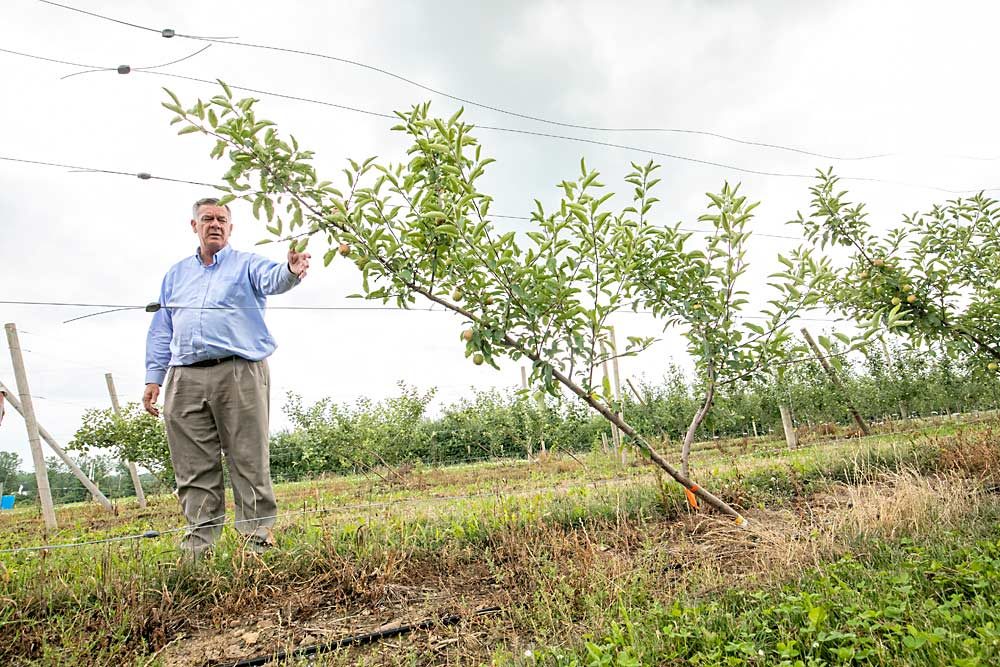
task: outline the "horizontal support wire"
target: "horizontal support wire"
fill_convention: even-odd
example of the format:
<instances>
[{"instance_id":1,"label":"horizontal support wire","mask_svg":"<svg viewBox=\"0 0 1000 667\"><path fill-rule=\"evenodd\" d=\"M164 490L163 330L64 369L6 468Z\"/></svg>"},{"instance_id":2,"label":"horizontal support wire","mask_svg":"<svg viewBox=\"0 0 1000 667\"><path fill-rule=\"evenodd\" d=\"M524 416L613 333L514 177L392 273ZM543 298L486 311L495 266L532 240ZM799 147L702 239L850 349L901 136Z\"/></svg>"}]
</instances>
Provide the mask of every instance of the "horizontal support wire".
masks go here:
<instances>
[{"instance_id":1,"label":"horizontal support wire","mask_svg":"<svg viewBox=\"0 0 1000 667\"><path fill-rule=\"evenodd\" d=\"M769 177L799 179L816 179L817 173L782 172L741 166L648 148L573 136L521 129L480 124L474 126L478 129L579 143L623 150L662 158L724 169L741 173ZM955 194L971 194L999 190L1000 187L950 188L929 184L907 182L880 178L844 175L839 177L841 181L883 184ZM253 93L338 108L348 111L395 120L399 120L399 116L314 99L234 84L228 84L230 88ZM136 68L130 72L161 76L218 86L218 81L144 69ZM79 64L8 49L0 49L2 52L47 62L54 62L79 66ZM38 1L74 9L44 0Z\"/></svg>"},{"instance_id":2,"label":"horizontal support wire","mask_svg":"<svg viewBox=\"0 0 1000 667\"><path fill-rule=\"evenodd\" d=\"M181 33L171 28L159 29L123 20L50 0L37 0L41 3L133 28L158 34L167 38L177 38L214 43L234 47L283 53L336 62L380 74L442 97L467 105L521 119L564 128L607 133L666 133L703 136L743 145L793 153L837 161L865 161L891 157L905 157L904 153L881 152L873 154L849 156L835 155L792 146L753 139L739 138L716 131L686 128L638 126L628 127L615 127L555 120L477 101L432 87L394 71L352 59L300 49L239 41L233 37L211 37ZM951 158L980 161L996 161L999 156L980 156L952 155Z\"/></svg>"},{"instance_id":3,"label":"horizontal support wire","mask_svg":"<svg viewBox=\"0 0 1000 667\"><path fill-rule=\"evenodd\" d=\"M386 312L431 312L441 314L456 314L452 311L442 308L421 307L405 308L390 306L340 306L326 305L304 306L269 306L263 307L251 306L247 307L229 306L187 306L172 304L163 305L154 303L143 306L136 305L115 307L115 310L92 314L91 316L101 315L126 310L139 310L154 311L162 308L178 310L220 310L224 311L255 310L317 311ZM96 304L75 302L0 300L0 305L11 305L45 307L104 307L105 304ZM654 315L653 311L645 310L633 310L621 309L614 314L627 315ZM836 318L815 318L795 317L795 321L824 322L834 323L842 321ZM764 316L736 315L733 319L746 320L771 320Z\"/></svg>"},{"instance_id":4,"label":"horizontal support wire","mask_svg":"<svg viewBox=\"0 0 1000 667\"><path fill-rule=\"evenodd\" d=\"M197 528L216 528L274 519L279 519L318 514L345 513L360 510L364 511L422 504L449 503L461 500L496 498L504 501L530 494L537 491L540 495L558 490L568 493L574 490L612 485L636 479L636 477L618 477L607 479L594 479L578 486L559 489L548 487L534 487L515 494L505 495L494 492L483 492L463 494L351 504L281 513L249 519L235 520L228 520L222 515L208 519L208 523L198 523ZM156 538L188 530L188 525L161 530L148 530L140 533L76 542L56 543L36 546L8 548L0 550L0 555L10 555L28 552L49 551Z\"/></svg>"}]
</instances>

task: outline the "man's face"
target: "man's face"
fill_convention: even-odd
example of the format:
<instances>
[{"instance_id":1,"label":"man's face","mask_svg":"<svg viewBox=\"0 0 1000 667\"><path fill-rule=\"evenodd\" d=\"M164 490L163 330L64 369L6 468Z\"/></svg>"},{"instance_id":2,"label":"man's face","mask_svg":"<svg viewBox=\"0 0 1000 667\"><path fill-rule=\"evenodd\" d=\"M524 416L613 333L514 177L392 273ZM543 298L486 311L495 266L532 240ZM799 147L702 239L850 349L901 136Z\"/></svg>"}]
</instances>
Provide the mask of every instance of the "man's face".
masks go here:
<instances>
[{"instance_id":1,"label":"man's face","mask_svg":"<svg viewBox=\"0 0 1000 667\"><path fill-rule=\"evenodd\" d=\"M223 206L210 205L206 204L198 207L196 219L191 222L193 231L197 234L201 247L210 254L213 255L223 248L227 244L232 228L229 211Z\"/></svg>"}]
</instances>

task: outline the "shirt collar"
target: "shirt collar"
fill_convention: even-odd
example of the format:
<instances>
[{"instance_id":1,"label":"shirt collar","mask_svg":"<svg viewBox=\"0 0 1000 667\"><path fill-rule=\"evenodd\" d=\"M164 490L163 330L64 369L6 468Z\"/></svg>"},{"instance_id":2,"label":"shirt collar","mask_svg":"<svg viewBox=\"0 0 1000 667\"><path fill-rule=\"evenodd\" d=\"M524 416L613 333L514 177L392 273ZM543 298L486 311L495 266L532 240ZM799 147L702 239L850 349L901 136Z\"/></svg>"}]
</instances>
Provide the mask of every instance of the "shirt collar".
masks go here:
<instances>
[{"instance_id":1,"label":"shirt collar","mask_svg":"<svg viewBox=\"0 0 1000 667\"><path fill-rule=\"evenodd\" d=\"M231 246L227 243L221 250L216 253L213 260L213 264L207 266L214 266L218 264L233 252ZM194 258L199 265L205 266L202 262L200 254L200 245L194 253Z\"/></svg>"}]
</instances>

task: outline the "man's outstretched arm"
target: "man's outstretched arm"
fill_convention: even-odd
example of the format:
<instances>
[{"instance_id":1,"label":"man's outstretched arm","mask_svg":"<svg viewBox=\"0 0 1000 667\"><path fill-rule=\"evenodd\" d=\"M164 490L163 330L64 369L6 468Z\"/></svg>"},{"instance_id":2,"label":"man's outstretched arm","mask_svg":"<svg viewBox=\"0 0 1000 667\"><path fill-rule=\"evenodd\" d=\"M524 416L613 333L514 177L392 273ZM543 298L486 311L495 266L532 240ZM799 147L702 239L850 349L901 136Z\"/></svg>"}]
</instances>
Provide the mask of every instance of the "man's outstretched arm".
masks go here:
<instances>
[{"instance_id":1,"label":"man's outstretched arm","mask_svg":"<svg viewBox=\"0 0 1000 667\"><path fill-rule=\"evenodd\" d=\"M305 276L309 267L309 260L312 256L308 253L298 253L293 250L289 250L287 263L276 263L259 256L251 267L251 276L258 291L264 296L280 294L289 290L298 284Z\"/></svg>"}]
</instances>

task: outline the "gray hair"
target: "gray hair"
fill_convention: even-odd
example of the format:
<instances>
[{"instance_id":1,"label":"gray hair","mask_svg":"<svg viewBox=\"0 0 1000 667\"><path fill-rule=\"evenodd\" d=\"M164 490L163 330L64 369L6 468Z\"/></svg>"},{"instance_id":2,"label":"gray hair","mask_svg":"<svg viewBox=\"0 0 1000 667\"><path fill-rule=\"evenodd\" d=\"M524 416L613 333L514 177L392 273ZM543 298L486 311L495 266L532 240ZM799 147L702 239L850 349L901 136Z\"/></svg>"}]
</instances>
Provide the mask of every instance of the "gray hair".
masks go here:
<instances>
[{"instance_id":1,"label":"gray hair","mask_svg":"<svg viewBox=\"0 0 1000 667\"><path fill-rule=\"evenodd\" d=\"M220 200L219 198L211 197L198 199L192 206L192 220L197 218L198 209L202 206L206 205L217 206ZM231 210L227 204L224 206L231 216L232 214Z\"/></svg>"}]
</instances>

